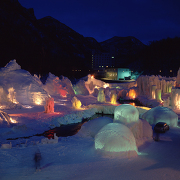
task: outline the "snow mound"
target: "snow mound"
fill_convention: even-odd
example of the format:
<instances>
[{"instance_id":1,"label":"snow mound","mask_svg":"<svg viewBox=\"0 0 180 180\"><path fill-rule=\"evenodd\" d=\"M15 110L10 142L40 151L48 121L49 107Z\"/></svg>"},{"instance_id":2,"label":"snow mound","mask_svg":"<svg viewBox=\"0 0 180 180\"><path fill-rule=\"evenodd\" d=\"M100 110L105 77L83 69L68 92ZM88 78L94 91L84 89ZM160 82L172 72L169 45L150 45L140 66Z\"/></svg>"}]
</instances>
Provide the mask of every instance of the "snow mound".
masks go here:
<instances>
[{"instance_id":1,"label":"snow mound","mask_svg":"<svg viewBox=\"0 0 180 180\"><path fill-rule=\"evenodd\" d=\"M94 138L95 136L101 128L102 128L106 125L113 122L113 119L112 119L108 117L98 117L100 118L96 118L92 120L91 120L84 124L83 125L78 133L81 137L92 137Z\"/></svg>"},{"instance_id":2,"label":"snow mound","mask_svg":"<svg viewBox=\"0 0 180 180\"><path fill-rule=\"evenodd\" d=\"M136 141L134 136L130 129L126 126L122 124L118 123L109 123L101 129L95 137L95 149L100 150L106 154L107 156L107 152L111 153L115 153L118 156L129 156L129 157L133 156L137 156L137 150ZM122 154L120 153L123 152Z\"/></svg>"},{"instance_id":3,"label":"snow mound","mask_svg":"<svg viewBox=\"0 0 180 180\"><path fill-rule=\"evenodd\" d=\"M114 111L114 122L119 122L123 123L127 124L125 123L137 122L139 119L139 112L134 106L127 104L123 104L121 105L116 107Z\"/></svg>"},{"instance_id":4,"label":"snow mound","mask_svg":"<svg viewBox=\"0 0 180 180\"><path fill-rule=\"evenodd\" d=\"M164 122L171 126L172 127L177 127L178 121L178 116L175 112L170 109L166 107L162 107L158 106L158 107L153 108L148 111L142 115L142 118L149 122L151 125L154 124L158 123L159 122Z\"/></svg>"},{"instance_id":5,"label":"snow mound","mask_svg":"<svg viewBox=\"0 0 180 180\"><path fill-rule=\"evenodd\" d=\"M141 146L145 142L149 140L152 140L153 134L152 128L150 124L145 120L140 119L136 122L135 122L127 124L127 126L132 132L136 140L136 143L137 147Z\"/></svg>"}]
</instances>

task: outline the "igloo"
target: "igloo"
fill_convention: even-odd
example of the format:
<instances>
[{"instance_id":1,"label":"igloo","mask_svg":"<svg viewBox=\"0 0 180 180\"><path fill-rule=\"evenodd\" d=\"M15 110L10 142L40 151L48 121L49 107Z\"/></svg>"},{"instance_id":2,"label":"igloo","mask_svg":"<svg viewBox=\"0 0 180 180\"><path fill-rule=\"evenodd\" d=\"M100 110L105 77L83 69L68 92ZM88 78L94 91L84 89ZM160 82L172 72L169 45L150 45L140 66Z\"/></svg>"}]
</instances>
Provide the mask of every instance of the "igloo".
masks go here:
<instances>
[{"instance_id":1,"label":"igloo","mask_svg":"<svg viewBox=\"0 0 180 180\"><path fill-rule=\"evenodd\" d=\"M127 127L130 129L134 136L136 140L136 144L138 148L140 146L145 142L151 140L152 140L153 134L152 127L146 120L140 119L136 122L134 122L127 124Z\"/></svg>"},{"instance_id":2,"label":"igloo","mask_svg":"<svg viewBox=\"0 0 180 180\"><path fill-rule=\"evenodd\" d=\"M94 138L95 136L101 128L102 128L106 125L113 122L113 119L112 119L108 117L100 117L96 118L87 122L88 123L83 124L83 125L78 133L81 137L92 137Z\"/></svg>"},{"instance_id":3,"label":"igloo","mask_svg":"<svg viewBox=\"0 0 180 180\"><path fill-rule=\"evenodd\" d=\"M178 116L175 112L170 109L166 107L162 107L158 106L156 107L151 109L142 115L142 119L144 119L150 123L151 124L155 124L159 122L164 122L171 126L172 127L177 127L178 121Z\"/></svg>"},{"instance_id":4,"label":"igloo","mask_svg":"<svg viewBox=\"0 0 180 180\"><path fill-rule=\"evenodd\" d=\"M134 136L130 129L126 126L120 123L109 123L101 129L95 137L95 149L98 150L99 150L107 155L107 153L112 153L120 157L122 156L126 156L130 157L133 156L137 156L137 150L136 141Z\"/></svg>"},{"instance_id":5,"label":"igloo","mask_svg":"<svg viewBox=\"0 0 180 180\"><path fill-rule=\"evenodd\" d=\"M133 106L129 104L123 104L118 106L117 106L114 111L114 122L117 122L126 123L124 124L128 123L137 122L139 119L139 111Z\"/></svg>"}]
</instances>

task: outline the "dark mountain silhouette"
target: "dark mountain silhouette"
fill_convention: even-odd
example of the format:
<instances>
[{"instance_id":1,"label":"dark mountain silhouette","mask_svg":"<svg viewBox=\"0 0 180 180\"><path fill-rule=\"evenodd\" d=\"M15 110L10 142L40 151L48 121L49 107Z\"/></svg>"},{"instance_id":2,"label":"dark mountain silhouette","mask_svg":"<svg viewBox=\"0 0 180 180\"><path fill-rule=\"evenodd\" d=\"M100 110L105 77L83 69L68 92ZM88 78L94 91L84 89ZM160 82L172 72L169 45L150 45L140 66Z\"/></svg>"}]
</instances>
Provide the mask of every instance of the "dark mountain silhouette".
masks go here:
<instances>
[{"instance_id":1,"label":"dark mountain silhouette","mask_svg":"<svg viewBox=\"0 0 180 180\"><path fill-rule=\"evenodd\" d=\"M128 64L131 63L131 56L132 56L136 54L141 50L145 48L145 45L140 41L136 38L131 36L125 37L120 37L116 36L100 43L104 51L112 52L111 53L114 57L115 55L116 67L120 67L125 66L123 67L128 67Z\"/></svg>"},{"instance_id":2,"label":"dark mountain silhouette","mask_svg":"<svg viewBox=\"0 0 180 180\"><path fill-rule=\"evenodd\" d=\"M151 42L150 45L146 46L143 50L136 54L132 57L132 61L134 61L128 66L132 69L135 69L139 71L143 71L143 74L153 75L172 76L176 76L178 70L180 66L180 50L179 52L180 44L180 40L179 36L174 38L169 38Z\"/></svg>"},{"instance_id":3,"label":"dark mountain silhouette","mask_svg":"<svg viewBox=\"0 0 180 180\"><path fill-rule=\"evenodd\" d=\"M73 76L75 71L71 70L81 70L81 75L87 75L91 67L91 58L92 50L96 50L99 52L107 52L112 53L116 56L117 66L121 66L122 62L126 65L132 61L129 57L135 54L145 46L140 41L133 37L114 37L99 44L93 37L85 37L75 31L57 20L49 16L41 19L36 19L33 8L27 9L22 7L18 0L1 0L0 5L0 67L5 66L11 59L16 59L18 64L20 64L22 68L32 73L45 74L50 72L58 76L62 75L67 76Z\"/></svg>"}]
</instances>

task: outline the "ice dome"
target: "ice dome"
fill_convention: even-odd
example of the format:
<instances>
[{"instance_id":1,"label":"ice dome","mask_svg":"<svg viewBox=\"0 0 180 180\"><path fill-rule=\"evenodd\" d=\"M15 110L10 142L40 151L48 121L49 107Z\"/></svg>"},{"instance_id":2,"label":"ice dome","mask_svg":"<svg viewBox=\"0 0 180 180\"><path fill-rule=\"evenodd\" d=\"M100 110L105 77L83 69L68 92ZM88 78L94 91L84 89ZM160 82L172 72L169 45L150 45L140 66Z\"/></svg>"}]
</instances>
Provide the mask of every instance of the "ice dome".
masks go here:
<instances>
[{"instance_id":1,"label":"ice dome","mask_svg":"<svg viewBox=\"0 0 180 180\"><path fill-rule=\"evenodd\" d=\"M118 106L117 106L114 111L114 122L129 123L133 122L137 122L139 119L139 111L133 106L129 104L123 104Z\"/></svg>"},{"instance_id":2,"label":"ice dome","mask_svg":"<svg viewBox=\"0 0 180 180\"><path fill-rule=\"evenodd\" d=\"M175 112L170 109L166 107L162 107L158 106L156 107L151 109L142 115L142 119L144 119L150 123L151 124L155 124L159 122L164 122L171 126L172 127L177 127L178 121L178 116Z\"/></svg>"},{"instance_id":3,"label":"ice dome","mask_svg":"<svg viewBox=\"0 0 180 180\"><path fill-rule=\"evenodd\" d=\"M96 118L87 122L88 123L83 124L83 125L78 133L79 133L80 136L85 137L92 137L94 138L95 136L101 128L102 128L106 125L113 122L113 119L112 119L108 117L100 117Z\"/></svg>"},{"instance_id":4,"label":"ice dome","mask_svg":"<svg viewBox=\"0 0 180 180\"><path fill-rule=\"evenodd\" d=\"M109 123L101 129L95 137L95 149L100 150L107 152L132 152L128 155L137 155L137 150L136 141L134 136L130 129L126 126L120 123Z\"/></svg>"}]
</instances>

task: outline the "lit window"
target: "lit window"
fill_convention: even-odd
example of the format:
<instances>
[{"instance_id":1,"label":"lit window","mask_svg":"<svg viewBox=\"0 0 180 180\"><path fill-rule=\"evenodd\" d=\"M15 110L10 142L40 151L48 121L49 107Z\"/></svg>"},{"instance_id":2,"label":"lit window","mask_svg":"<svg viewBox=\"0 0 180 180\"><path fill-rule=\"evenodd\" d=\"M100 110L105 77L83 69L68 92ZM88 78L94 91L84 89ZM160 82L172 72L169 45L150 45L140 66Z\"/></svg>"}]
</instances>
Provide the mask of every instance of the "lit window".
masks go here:
<instances>
[{"instance_id":1,"label":"lit window","mask_svg":"<svg viewBox=\"0 0 180 180\"><path fill-rule=\"evenodd\" d=\"M169 71L172 72L172 70Z\"/></svg>"}]
</instances>

